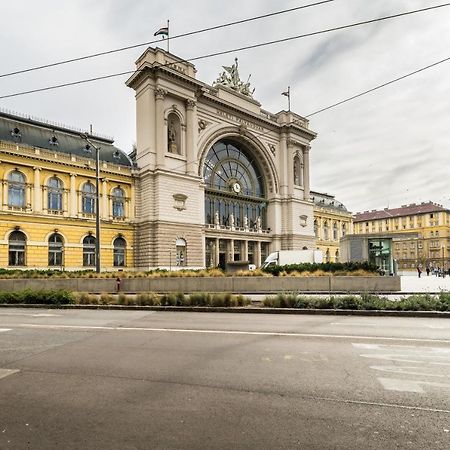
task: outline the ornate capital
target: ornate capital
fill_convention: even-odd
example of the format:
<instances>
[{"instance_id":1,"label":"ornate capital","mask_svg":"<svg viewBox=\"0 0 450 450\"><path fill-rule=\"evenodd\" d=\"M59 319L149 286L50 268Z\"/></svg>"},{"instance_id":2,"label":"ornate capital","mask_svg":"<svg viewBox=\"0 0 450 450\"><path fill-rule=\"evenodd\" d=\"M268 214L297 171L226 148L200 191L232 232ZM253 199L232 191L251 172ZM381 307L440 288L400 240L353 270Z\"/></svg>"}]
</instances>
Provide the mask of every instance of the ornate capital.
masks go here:
<instances>
[{"instance_id":1,"label":"ornate capital","mask_svg":"<svg viewBox=\"0 0 450 450\"><path fill-rule=\"evenodd\" d=\"M305 145L304 147L303 145L303 152L304 154L308 154L310 150L311 147L309 145Z\"/></svg>"},{"instance_id":2,"label":"ornate capital","mask_svg":"<svg viewBox=\"0 0 450 450\"><path fill-rule=\"evenodd\" d=\"M70 177L76 177L79 175L75 173L70 173Z\"/></svg>"},{"instance_id":3,"label":"ornate capital","mask_svg":"<svg viewBox=\"0 0 450 450\"><path fill-rule=\"evenodd\" d=\"M34 165L33 170L37 171L41 171L42 169L42 167L35 166Z\"/></svg>"},{"instance_id":4,"label":"ornate capital","mask_svg":"<svg viewBox=\"0 0 450 450\"><path fill-rule=\"evenodd\" d=\"M167 94L167 91L161 88L156 88L154 91L155 98L158 99L164 99Z\"/></svg>"},{"instance_id":5,"label":"ornate capital","mask_svg":"<svg viewBox=\"0 0 450 450\"><path fill-rule=\"evenodd\" d=\"M195 108L196 104L196 102L195 101L191 99L187 99L186 102L186 108L189 110L191 110Z\"/></svg>"}]
</instances>

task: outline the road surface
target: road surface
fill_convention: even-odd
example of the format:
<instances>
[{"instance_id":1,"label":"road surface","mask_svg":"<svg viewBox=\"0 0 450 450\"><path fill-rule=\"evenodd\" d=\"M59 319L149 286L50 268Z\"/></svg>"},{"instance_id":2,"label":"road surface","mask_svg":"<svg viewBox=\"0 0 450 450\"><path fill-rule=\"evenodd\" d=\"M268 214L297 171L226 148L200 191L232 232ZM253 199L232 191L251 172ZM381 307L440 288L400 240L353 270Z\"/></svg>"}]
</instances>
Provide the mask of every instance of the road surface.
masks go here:
<instances>
[{"instance_id":1,"label":"road surface","mask_svg":"<svg viewBox=\"0 0 450 450\"><path fill-rule=\"evenodd\" d=\"M334 316L268 315L170 312L13 309L0 309L0 449L362 449L450 449L450 321L446 319Z\"/></svg>"}]
</instances>

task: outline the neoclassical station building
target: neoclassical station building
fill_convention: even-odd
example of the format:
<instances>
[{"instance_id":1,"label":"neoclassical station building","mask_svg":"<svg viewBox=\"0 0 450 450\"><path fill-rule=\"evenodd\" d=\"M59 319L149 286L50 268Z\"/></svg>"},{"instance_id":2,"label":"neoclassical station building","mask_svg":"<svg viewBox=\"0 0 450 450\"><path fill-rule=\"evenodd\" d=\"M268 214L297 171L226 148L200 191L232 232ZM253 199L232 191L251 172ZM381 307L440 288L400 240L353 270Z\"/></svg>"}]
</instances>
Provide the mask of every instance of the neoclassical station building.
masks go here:
<instances>
[{"instance_id":1,"label":"neoclassical station building","mask_svg":"<svg viewBox=\"0 0 450 450\"><path fill-rule=\"evenodd\" d=\"M309 157L310 145L316 134L310 130L306 119L290 111L273 114L261 108L248 82L241 81L237 60L223 71L212 85L197 80L195 66L160 49L148 48L136 63L136 70L126 84L136 92L136 148L130 156L114 146L112 139L88 133L88 142L78 130L4 112L0 113L0 175L2 179L0 222L0 267L91 269L95 264L97 180L92 146L100 147L99 201L100 209L100 259L102 270L118 269L145 270L157 267L212 267L235 261L248 261L258 266L270 251L282 249L315 249L313 202L310 197Z\"/></svg>"}]
</instances>

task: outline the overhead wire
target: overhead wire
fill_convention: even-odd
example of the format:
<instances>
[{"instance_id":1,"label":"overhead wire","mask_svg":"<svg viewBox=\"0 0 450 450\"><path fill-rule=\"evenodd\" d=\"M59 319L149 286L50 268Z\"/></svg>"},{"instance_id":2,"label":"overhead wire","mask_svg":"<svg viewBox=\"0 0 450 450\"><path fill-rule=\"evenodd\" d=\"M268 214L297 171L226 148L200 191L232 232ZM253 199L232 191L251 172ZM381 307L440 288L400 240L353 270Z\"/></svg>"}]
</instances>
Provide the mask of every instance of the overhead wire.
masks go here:
<instances>
[{"instance_id":1,"label":"overhead wire","mask_svg":"<svg viewBox=\"0 0 450 450\"><path fill-rule=\"evenodd\" d=\"M450 2L438 5L404 12L381 17L374 19L367 20L321 30L280 39L270 41L212 53L196 57L181 59L176 62L171 62L154 66L156 68L161 68L171 66L180 62L191 62L231 53L235 53L243 51L295 40L356 27L387 20L415 14L440 8L450 6ZM139 69L126 71L97 77L54 85L0 96L0 100L24 95L52 90L91 82L98 81L131 74L139 71Z\"/></svg>"},{"instance_id":2,"label":"overhead wire","mask_svg":"<svg viewBox=\"0 0 450 450\"><path fill-rule=\"evenodd\" d=\"M283 14L321 5L334 2L336 0L324 0L283 10L282 10L242 19L227 23L209 27L184 33L169 37L171 41L181 38L216 30L232 26L246 23ZM135 44L114 49L95 53L56 62L33 67L10 72L8 73L0 74L0 78L4 78L7 77L58 66L112 54L150 45L156 43L160 43L162 39L157 39L151 41Z\"/></svg>"}]
</instances>

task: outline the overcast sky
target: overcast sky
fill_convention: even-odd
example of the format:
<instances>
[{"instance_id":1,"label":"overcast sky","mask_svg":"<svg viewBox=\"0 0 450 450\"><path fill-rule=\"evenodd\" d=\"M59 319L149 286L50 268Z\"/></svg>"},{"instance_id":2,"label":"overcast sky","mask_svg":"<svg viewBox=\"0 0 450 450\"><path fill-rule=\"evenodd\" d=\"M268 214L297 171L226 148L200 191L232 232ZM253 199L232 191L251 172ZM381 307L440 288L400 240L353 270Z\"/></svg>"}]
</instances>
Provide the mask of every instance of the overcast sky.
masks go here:
<instances>
[{"instance_id":1,"label":"overcast sky","mask_svg":"<svg viewBox=\"0 0 450 450\"><path fill-rule=\"evenodd\" d=\"M333 194L353 212L397 206L411 202L434 201L450 208L450 61L378 91L310 118L310 127L319 134L311 149L311 189ZM279 94L291 85L293 111L305 116L321 108L407 73L450 56L450 6L427 12L247 51L196 61L197 78L210 84L216 79L223 65L231 65L235 56L239 58L240 75L243 79L252 74L251 83L256 88L254 96L266 110L277 112L287 107L286 98ZM250 0L244 1L186 0L72 0L68 3L57 0L17 0L2 9L2 25L0 29L0 74L119 47L153 40L153 33L170 19L172 35L309 3L315 0L288 1ZM242 25L171 41L171 51L181 57L189 58L261 42L287 37L415 9L441 4L445 0L336 0L331 3ZM91 123L97 132L114 137L118 146L129 153L135 140L135 93L124 85L127 75L103 81L0 100L0 107L87 130ZM0 79L0 96L31 89L134 69L134 61L146 48L141 48L58 67Z\"/></svg>"}]
</instances>

